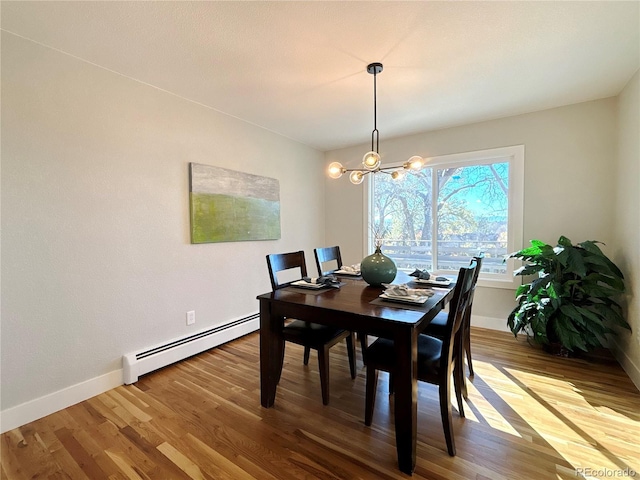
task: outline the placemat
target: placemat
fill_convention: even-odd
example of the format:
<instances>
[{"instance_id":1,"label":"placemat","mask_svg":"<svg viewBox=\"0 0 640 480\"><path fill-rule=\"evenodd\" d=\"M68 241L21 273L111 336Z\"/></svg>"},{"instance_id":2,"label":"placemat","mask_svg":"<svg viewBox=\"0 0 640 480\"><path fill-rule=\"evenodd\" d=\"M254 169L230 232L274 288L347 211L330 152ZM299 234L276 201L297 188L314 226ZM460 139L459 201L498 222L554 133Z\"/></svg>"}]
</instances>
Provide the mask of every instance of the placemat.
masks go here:
<instances>
[{"instance_id":1,"label":"placemat","mask_svg":"<svg viewBox=\"0 0 640 480\"><path fill-rule=\"evenodd\" d=\"M411 288L420 288L435 289L436 293L439 289L451 290L455 287L456 283L455 281L451 281L448 285L436 285L421 283L411 280L407 283L410 284Z\"/></svg>"},{"instance_id":2,"label":"placemat","mask_svg":"<svg viewBox=\"0 0 640 480\"><path fill-rule=\"evenodd\" d=\"M312 289L301 287L289 286L284 288L281 290L312 295L318 295L334 289L336 287L328 287L317 289ZM341 282L339 285L341 286L346 285L346 283Z\"/></svg>"},{"instance_id":3,"label":"placemat","mask_svg":"<svg viewBox=\"0 0 640 480\"><path fill-rule=\"evenodd\" d=\"M411 310L425 312L429 311L436 303L442 299L443 293L436 292L433 296L428 299L424 304L418 305L407 303L403 303L385 300L379 297L369 302L370 304L394 308Z\"/></svg>"}]
</instances>

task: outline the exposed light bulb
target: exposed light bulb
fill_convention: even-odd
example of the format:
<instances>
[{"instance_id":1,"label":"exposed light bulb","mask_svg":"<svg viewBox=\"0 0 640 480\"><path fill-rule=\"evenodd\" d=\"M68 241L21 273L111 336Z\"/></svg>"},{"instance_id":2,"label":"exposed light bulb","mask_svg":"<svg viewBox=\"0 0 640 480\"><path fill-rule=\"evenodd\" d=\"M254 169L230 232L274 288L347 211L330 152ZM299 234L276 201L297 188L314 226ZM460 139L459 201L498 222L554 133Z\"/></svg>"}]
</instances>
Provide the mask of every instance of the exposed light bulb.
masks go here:
<instances>
[{"instance_id":1,"label":"exposed light bulb","mask_svg":"<svg viewBox=\"0 0 640 480\"><path fill-rule=\"evenodd\" d=\"M362 183L364 178L364 173L361 171L354 171L350 174L349 178L352 184L357 185Z\"/></svg>"},{"instance_id":2,"label":"exposed light bulb","mask_svg":"<svg viewBox=\"0 0 640 480\"><path fill-rule=\"evenodd\" d=\"M342 165L342 164L338 162L334 162L329 165L328 170L328 174L330 178L335 179L340 178L346 171L346 170Z\"/></svg>"},{"instance_id":3,"label":"exposed light bulb","mask_svg":"<svg viewBox=\"0 0 640 480\"><path fill-rule=\"evenodd\" d=\"M406 171L400 170L396 170L391 173L391 178L394 180L400 180L404 178L405 172Z\"/></svg>"},{"instance_id":4,"label":"exposed light bulb","mask_svg":"<svg viewBox=\"0 0 640 480\"><path fill-rule=\"evenodd\" d=\"M412 157L408 159L409 160L403 164L404 168L416 171L420 170L424 165L425 162L423 158L419 156L412 156Z\"/></svg>"},{"instance_id":5,"label":"exposed light bulb","mask_svg":"<svg viewBox=\"0 0 640 480\"><path fill-rule=\"evenodd\" d=\"M363 165L366 169L370 170L374 170L378 168L381 162L380 157L378 153L374 151L370 151L365 154L363 158Z\"/></svg>"}]
</instances>

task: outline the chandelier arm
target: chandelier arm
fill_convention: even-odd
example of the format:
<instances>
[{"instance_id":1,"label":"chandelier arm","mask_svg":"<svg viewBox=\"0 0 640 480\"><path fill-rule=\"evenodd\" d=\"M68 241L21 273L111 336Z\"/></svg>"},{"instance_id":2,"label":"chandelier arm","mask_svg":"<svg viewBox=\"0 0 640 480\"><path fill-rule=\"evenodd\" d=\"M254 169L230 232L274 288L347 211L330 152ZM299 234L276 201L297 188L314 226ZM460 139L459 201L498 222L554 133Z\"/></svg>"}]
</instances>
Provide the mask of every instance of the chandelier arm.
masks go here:
<instances>
[{"instance_id":1,"label":"chandelier arm","mask_svg":"<svg viewBox=\"0 0 640 480\"><path fill-rule=\"evenodd\" d=\"M380 167L377 170L381 172L387 173L387 171L394 170L405 170L407 169L403 166L402 165L398 166Z\"/></svg>"},{"instance_id":2,"label":"chandelier arm","mask_svg":"<svg viewBox=\"0 0 640 480\"><path fill-rule=\"evenodd\" d=\"M375 173L379 171L380 171L380 169L372 170L367 170L359 168L351 169L344 168L343 171L345 173L349 172L358 171L362 173L364 175L366 175L370 173Z\"/></svg>"}]
</instances>

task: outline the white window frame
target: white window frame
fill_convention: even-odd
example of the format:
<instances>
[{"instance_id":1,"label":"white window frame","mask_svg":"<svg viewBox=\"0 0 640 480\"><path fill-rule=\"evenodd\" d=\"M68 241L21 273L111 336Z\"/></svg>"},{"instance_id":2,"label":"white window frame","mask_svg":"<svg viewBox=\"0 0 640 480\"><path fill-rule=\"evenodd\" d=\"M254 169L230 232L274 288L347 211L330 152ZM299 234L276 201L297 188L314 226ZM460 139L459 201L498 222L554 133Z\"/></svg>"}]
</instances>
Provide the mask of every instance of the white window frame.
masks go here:
<instances>
[{"instance_id":1,"label":"white window frame","mask_svg":"<svg viewBox=\"0 0 640 480\"><path fill-rule=\"evenodd\" d=\"M425 167L431 167L434 180L437 173L438 168L460 167L494 163L509 163L508 214L507 247L508 252L514 252L521 249L523 244L524 200L524 165L525 151L524 144L477 151L473 151L425 158ZM482 287L516 289L521 284L520 277L514 277L513 272L522 264L514 259L506 259L506 272L502 274L481 273L477 285ZM372 182L367 178L366 185L364 189L364 214L363 225L364 251L373 251L373 240L371 236L370 224L372 211L374 207L372 195ZM432 193L437 197L437 181L431 182L436 190ZM433 242L434 256L437 255L437 242ZM433 208L437 209L437 202L432 202ZM432 218L437 218L435 211ZM437 238L435 231L432 238ZM433 228L437 228L435 221Z\"/></svg>"}]
</instances>

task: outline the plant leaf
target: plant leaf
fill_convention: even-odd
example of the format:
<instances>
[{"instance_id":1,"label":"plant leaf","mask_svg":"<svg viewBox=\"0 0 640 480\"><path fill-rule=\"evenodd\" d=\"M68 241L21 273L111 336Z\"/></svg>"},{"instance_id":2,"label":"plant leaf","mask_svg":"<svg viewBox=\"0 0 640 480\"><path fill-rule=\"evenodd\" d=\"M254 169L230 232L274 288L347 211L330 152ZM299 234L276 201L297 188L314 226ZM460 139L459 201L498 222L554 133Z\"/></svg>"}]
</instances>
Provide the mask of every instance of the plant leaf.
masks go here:
<instances>
[{"instance_id":1,"label":"plant leaf","mask_svg":"<svg viewBox=\"0 0 640 480\"><path fill-rule=\"evenodd\" d=\"M602 251L597 245L597 243L601 243L602 245L602 242L595 241L589 240L591 241L587 241L579 242L577 245L591 253L595 254L595 255L604 257L605 255Z\"/></svg>"},{"instance_id":2,"label":"plant leaf","mask_svg":"<svg viewBox=\"0 0 640 480\"><path fill-rule=\"evenodd\" d=\"M564 236L560 236L559 241L558 239L558 244L564 247L570 247L572 246L572 242L568 238Z\"/></svg>"},{"instance_id":3,"label":"plant leaf","mask_svg":"<svg viewBox=\"0 0 640 480\"><path fill-rule=\"evenodd\" d=\"M565 304L560 307L560 311L569 319L578 324L584 326L585 322L580 313L573 304ZM574 325L570 322L569 322L572 326Z\"/></svg>"},{"instance_id":4,"label":"plant leaf","mask_svg":"<svg viewBox=\"0 0 640 480\"><path fill-rule=\"evenodd\" d=\"M545 269L543 265L527 264L520 267L514 271L514 276L522 276L535 274Z\"/></svg>"},{"instance_id":5,"label":"plant leaf","mask_svg":"<svg viewBox=\"0 0 640 480\"><path fill-rule=\"evenodd\" d=\"M555 318L553 326L554 333L557 335L560 342L564 347L572 351L576 348L580 348L582 350L587 351L587 347L586 344L575 327L569 319L563 315L559 314Z\"/></svg>"},{"instance_id":6,"label":"plant leaf","mask_svg":"<svg viewBox=\"0 0 640 480\"><path fill-rule=\"evenodd\" d=\"M606 256L600 256L592 254L584 258L585 263L594 265L598 265L605 268L607 270L603 272L601 268L600 270L602 274L603 273L623 279L624 277L622 273L615 264L609 260Z\"/></svg>"},{"instance_id":7,"label":"plant leaf","mask_svg":"<svg viewBox=\"0 0 640 480\"><path fill-rule=\"evenodd\" d=\"M614 277L597 273L591 273L585 278L598 282L602 282L607 284L620 293L623 293L625 290L624 281L618 277Z\"/></svg>"},{"instance_id":8,"label":"plant leaf","mask_svg":"<svg viewBox=\"0 0 640 480\"><path fill-rule=\"evenodd\" d=\"M580 289L587 295L591 297L602 298L608 298L619 294L619 291L605 284L584 282L580 284Z\"/></svg>"},{"instance_id":9,"label":"plant leaf","mask_svg":"<svg viewBox=\"0 0 640 480\"><path fill-rule=\"evenodd\" d=\"M543 276L545 277L540 277L536 279L530 284L531 286L529 293L529 295L536 295L539 290L547 287L548 284L552 276L548 275Z\"/></svg>"},{"instance_id":10,"label":"plant leaf","mask_svg":"<svg viewBox=\"0 0 640 480\"><path fill-rule=\"evenodd\" d=\"M517 298L524 294L528 293L530 289L530 285L528 284L523 284L519 286L518 287L515 294L516 298Z\"/></svg>"},{"instance_id":11,"label":"plant leaf","mask_svg":"<svg viewBox=\"0 0 640 480\"><path fill-rule=\"evenodd\" d=\"M566 248L558 254L558 259L565 268L565 272L575 273L581 277L585 276L587 272L585 264L582 256L578 250L571 246Z\"/></svg>"},{"instance_id":12,"label":"plant leaf","mask_svg":"<svg viewBox=\"0 0 640 480\"><path fill-rule=\"evenodd\" d=\"M605 319L615 325L623 327L631 331L631 328L624 318L616 309L604 304L593 304L592 309L603 319Z\"/></svg>"}]
</instances>

